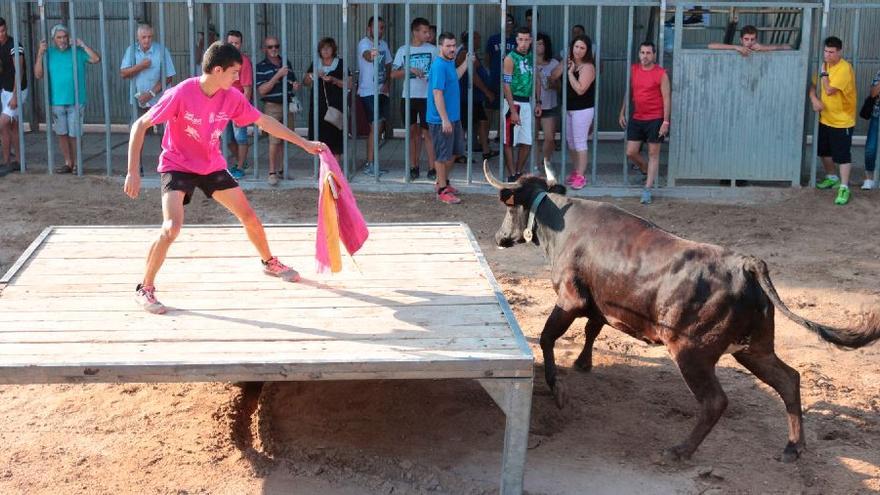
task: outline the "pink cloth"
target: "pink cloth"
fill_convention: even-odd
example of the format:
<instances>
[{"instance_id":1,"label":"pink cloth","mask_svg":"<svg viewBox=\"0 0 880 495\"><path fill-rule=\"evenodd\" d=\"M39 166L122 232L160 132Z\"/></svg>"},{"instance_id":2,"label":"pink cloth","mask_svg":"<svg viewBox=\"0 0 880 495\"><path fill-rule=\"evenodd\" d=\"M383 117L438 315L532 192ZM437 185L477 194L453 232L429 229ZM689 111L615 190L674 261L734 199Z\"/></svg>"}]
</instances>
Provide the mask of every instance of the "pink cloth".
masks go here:
<instances>
[{"instance_id":1,"label":"pink cloth","mask_svg":"<svg viewBox=\"0 0 880 495\"><path fill-rule=\"evenodd\" d=\"M244 93L244 86L249 86L253 87L253 67L250 58L243 54L242 55L243 62L241 66L238 80L233 83L233 87Z\"/></svg>"},{"instance_id":2,"label":"pink cloth","mask_svg":"<svg viewBox=\"0 0 880 495\"><path fill-rule=\"evenodd\" d=\"M319 193L318 202L318 216L316 242L316 253L317 271L322 274L330 268L330 261L326 238L324 219L321 207L321 195L326 190L323 186L328 179L328 174L332 174L338 196L336 201L338 218L340 240L352 256L362 247L369 234L367 227L362 215L357 206L356 200L343 173L331 151L326 150L320 153Z\"/></svg>"},{"instance_id":3,"label":"pink cloth","mask_svg":"<svg viewBox=\"0 0 880 495\"><path fill-rule=\"evenodd\" d=\"M221 136L230 119L240 128L249 125L260 119L261 113L249 103L241 92L233 88L221 90L209 97L201 90L198 77L193 77L166 91L159 100L146 114L154 125L167 124L163 136L158 171L163 172L175 171L203 175L226 169L227 164L220 150Z\"/></svg>"}]
</instances>

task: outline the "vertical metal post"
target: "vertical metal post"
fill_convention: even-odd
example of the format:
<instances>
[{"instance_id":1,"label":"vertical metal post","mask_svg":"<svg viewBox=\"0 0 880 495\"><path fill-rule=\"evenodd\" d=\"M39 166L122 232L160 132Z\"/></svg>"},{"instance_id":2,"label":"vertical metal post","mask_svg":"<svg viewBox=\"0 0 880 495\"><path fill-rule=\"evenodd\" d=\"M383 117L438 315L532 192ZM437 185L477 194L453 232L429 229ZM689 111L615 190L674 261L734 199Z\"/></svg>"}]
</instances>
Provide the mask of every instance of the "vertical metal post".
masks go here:
<instances>
[{"instance_id":1,"label":"vertical metal post","mask_svg":"<svg viewBox=\"0 0 880 495\"><path fill-rule=\"evenodd\" d=\"M824 0L823 3L818 50L818 64L813 74L810 75L811 79L820 72L823 62L823 41L827 35L827 30L828 18L830 14L830 0ZM820 115L816 111L813 121L812 150L810 179L809 184L811 188L816 186L816 177L818 161L818 141L819 121ZM821 81L816 77L816 86L817 94L821 94Z\"/></svg>"},{"instance_id":2,"label":"vertical metal post","mask_svg":"<svg viewBox=\"0 0 880 495\"><path fill-rule=\"evenodd\" d=\"M405 96L404 103L405 109L404 114L405 128L404 132L405 142L405 153L404 182L410 182L409 170L414 166L411 162L410 152L411 140L413 138L410 134L411 118L410 114L411 106L410 85L411 67L411 45L412 41L411 24L411 8L409 0L405 1L405 29L407 30L405 38L404 94ZM421 128L415 139L421 141ZM433 98L433 94L429 91L426 98ZM416 157L417 165L419 157Z\"/></svg>"},{"instance_id":3,"label":"vertical metal post","mask_svg":"<svg viewBox=\"0 0 880 495\"><path fill-rule=\"evenodd\" d=\"M436 18L436 24L437 40L439 43L439 36L443 31L442 5L442 2L438 2L436 5L436 10L435 14Z\"/></svg>"},{"instance_id":4,"label":"vertical metal post","mask_svg":"<svg viewBox=\"0 0 880 495\"><path fill-rule=\"evenodd\" d=\"M379 60L378 54L372 61L373 67L373 91L374 93L372 102L373 108L373 136L372 136L374 156L373 157L374 176L375 182L379 182L380 171L379 160L379 134L378 130L379 114L379 100L380 90L378 82ZM379 46L380 41L379 36L379 18L378 1L373 1L373 22L372 26L373 34L373 47L381 54Z\"/></svg>"},{"instance_id":5,"label":"vertical metal post","mask_svg":"<svg viewBox=\"0 0 880 495\"><path fill-rule=\"evenodd\" d=\"M131 46L132 52L132 57L131 62L133 66L136 62L136 53L139 48L136 35L136 26L134 14L134 3L130 1L128 1L128 8L129 41L135 40ZM138 109L138 105L134 97L137 91L135 82L136 76L134 76L129 80L130 119L130 123L134 123L137 118Z\"/></svg>"},{"instance_id":6,"label":"vertical metal post","mask_svg":"<svg viewBox=\"0 0 880 495\"><path fill-rule=\"evenodd\" d=\"M82 149L82 133L83 117L80 113L80 102L83 96L79 94L79 77L85 77L85 74L79 74L79 70L77 61L78 59L77 53L79 49L76 42L77 39L75 13L75 2L69 2L70 38L70 47L73 64L74 105L76 110L79 115L80 133L76 137L76 151L77 155L76 168L76 172L78 176L83 176Z\"/></svg>"},{"instance_id":7,"label":"vertical metal post","mask_svg":"<svg viewBox=\"0 0 880 495\"><path fill-rule=\"evenodd\" d=\"M360 76L359 67L360 55L356 49L354 55L355 60L352 66L354 71L357 76L352 78L352 87L349 93L351 100L351 116L349 124L353 123L353 128L351 133L354 137L351 153L346 155L346 161L350 154L351 162L351 168L346 165L347 177L350 179L357 171L358 140L360 128L357 118L359 98L359 83ZM348 0L343 0L343 16L344 25L343 34L344 40L347 40ZM344 41L343 48L345 56L343 62L349 58L349 48ZM344 145L348 144L348 137L346 134ZM344 103L347 104L349 95L344 99Z\"/></svg>"},{"instance_id":8,"label":"vertical metal post","mask_svg":"<svg viewBox=\"0 0 880 495\"><path fill-rule=\"evenodd\" d=\"M659 49L658 64L663 67L665 48L665 19L667 8L667 0L660 0L660 15L658 16L659 22L659 27L658 31L659 39L658 43Z\"/></svg>"},{"instance_id":9,"label":"vertical metal post","mask_svg":"<svg viewBox=\"0 0 880 495\"><path fill-rule=\"evenodd\" d=\"M532 52L532 82L530 96L532 114L529 118L533 119L532 132L532 146L530 147L529 168L530 173L534 174L536 170L536 158L537 148L541 147L543 156L543 150L538 140L538 135L537 130L540 119L536 115L537 106L540 105L535 96L535 91L540 77L537 65L536 47L537 39L537 26L538 8L537 4L533 2L532 7L532 16L530 30L531 30L532 42L531 48Z\"/></svg>"},{"instance_id":10,"label":"vertical metal post","mask_svg":"<svg viewBox=\"0 0 880 495\"><path fill-rule=\"evenodd\" d=\"M281 62L283 68L287 63L288 46L287 41L287 4L279 4L281 11L282 36L281 45ZM289 75L285 75L282 80L282 118L284 127L288 127L289 123L288 88L288 79ZM283 148L283 161L282 168L283 178L287 181L288 175L288 150L287 141L282 140L281 144Z\"/></svg>"},{"instance_id":11,"label":"vertical metal post","mask_svg":"<svg viewBox=\"0 0 880 495\"><path fill-rule=\"evenodd\" d=\"M15 83L13 90L18 96L18 104L16 110L18 122L19 156L15 157L19 162L19 169L22 174L26 169L26 148L24 140L23 112L24 100L21 96L21 78L25 68L21 66L21 57L23 53L19 54L14 44L12 49L14 54L13 59L14 69L16 74ZM21 44L18 16L18 6L16 2L12 2L11 11L12 35L16 43ZM48 120L47 122L47 136L50 134Z\"/></svg>"},{"instance_id":12,"label":"vertical metal post","mask_svg":"<svg viewBox=\"0 0 880 495\"><path fill-rule=\"evenodd\" d=\"M500 50L499 55L500 61L499 108L499 140L501 148L499 153L498 176L502 178L507 177L504 172L505 158L506 135L505 128L505 116L504 107L505 103L504 82L504 61L506 54L506 49L507 35L505 30L507 13L507 0L500 0L501 11L500 20L500 39L499 46Z\"/></svg>"},{"instance_id":13,"label":"vertical metal post","mask_svg":"<svg viewBox=\"0 0 880 495\"><path fill-rule=\"evenodd\" d=\"M625 91L623 107L624 116L628 123L630 100L632 63L633 41L634 31L633 27L634 19L634 6L630 5L628 8L627 47L626 60L626 68ZM628 177L628 172L629 168L627 154L627 144L626 129L623 129L624 133L623 140L623 183L625 186L629 184Z\"/></svg>"},{"instance_id":14,"label":"vertical metal post","mask_svg":"<svg viewBox=\"0 0 880 495\"><path fill-rule=\"evenodd\" d=\"M104 115L105 137L105 158L106 176L112 175L112 156L110 106L109 95L110 94L107 64L106 34L105 25L104 0L100 0L98 4L101 59L102 89L103 111Z\"/></svg>"},{"instance_id":15,"label":"vertical metal post","mask_svg":"<svg viewBox=\"0 0 880 495\"><path fill-rule=\"evenodd\" d=\"M195 64L195 28L194 9L193 0L187 0L188 26L188 42L187 42L189 54L189 65L190 69L189 72L192 76L196 73Z\"/></svg>"},{"instance_id":16,"label":"vertical metal post","mask_svg":"<svg viewBox=\"0 0 880 495\"><path fill-rule=\"evenodd\" d=\"M681 4L676 4L674 14L673 45L673 53L681 48L683 41L684 34L683 25L684 6ZM672 157L669 164L667 172L667 184L671 187L675 187L677 179L677 161ZM736 182L735 177L735 170L730 169L730 187L735 187ZM673 66L675 62L673 59Z\"/></svg>"},{"instance_id":17,"label":"vertical metal post","mask_svg":"<svg viewBox=\"0 0 880 495\"><path fill-rule=\"evenodd\" d=\"M342 169L347 179L350 178L349 157L349 97L352 93L352 88L350 83L349 72L347 65L350 61L348 61L349 54L348 39L348 0L342 0L342 39L343 55L341 64L344 83L343 88L342 110L343 112L343 160Z\"/></svg>"},{"instance_id":18,"label":"vertical metal post","mask_svg":"<svg viewBox=\"0 0 880 495\"><path fill-rule=\"evenodd\" d=\"M165 4L164 0L159 0L158 7L159 31L159 42L166 51L167 49L165 33ZM162 92L166 91L167 68L164 62L164 52L162 55L162 63L160 63L160 79Z\"/></svg>"},{"instance_id":19,"label":"vertical metal post","mask_svg":"<svg viewBox=\"0 0 880 495\"><path fill-rule=\"evenodd\" d=\"M218 18L219 30L218 37L220 41L225 43L227 41L226 36L226 30L225 7L223 2L219 2L215 4L219 11ZM229 143L226 129L223 129L223 133L221 135L221 155L225 157L227 152ZM237 168L237 155L232 156L233 163L235 163ZM227 122L227 127L232 124ZM207 38L205 49L207 50Z\"/></svg>"},{"instance_id":20,"label":"vertical metal post","mask_svg":"<svg viewBox=\"0 0 880 495\"><path fill-rule=\"evenodd\" d=\"M253 83L252 88L252 103L255 108L258 108L258 94L256 82L257 46L255 11L255 4L249 3L249 9L250 31L252 78ZM260 128L253 124L252 128L253 134L253 179L257 179L259 176L258 170L259 166L258 161L259 156L258 149L258 143L260 132Z\"/></svg>"},{"instance_id":21,"label":"vertical metal post","mask_svg":"<svg viewBox=\"0 0 880 495\"><path fill-rule=\"evenodd\" d=\"M313 140L320 141L319 98L319 85L324 82L317 76L321 59L318 56L318 9L317 4L313 3L311 7L311 18L312 22L311 26L312 54L312 110L312 123L314 131L313 136ZM313 174L316 181L319 177L319 157L313 154Z\"/></svg>"},{"instance_id":22,"label":"vertical metal post","mask_svg":"<svg viewBox=\"0 0 880 495\"><path fill-rule=\"evenodd\" d=\"M54 174L54 151L51 136L52 132L51 128L52 118L50 101L48 76L43 76L43 93L47 148L48 172L50 175ZM40 19L40 23L42 34L42 39L47 40L47 43L51 42L49 39L49 32L45 12L45 0L39 0L38 4ZM48 68L48 52L44 57L43 63L44 68Z\"/></svg>"},{"instance_id":23,"label":"vertical metal post","mask_svg":"<svg viewBox=\"0 0 880 495\"><path fill-rule=\"evenodd\" d=\"M592 128L593 133L592 140L591 184L596 185L598 164L599 120L600 104L601 99L600 90L602 78L600 69L601 65L602 9L602 5L597 5L596 10L595 31L594 52L596 77L593 83L595 99L594 104L594 112Z\"/></svg>"},{"instance_id":24,"label":"vertical metal post","mask_svg":"<svg viewBox=\"0 0 880 495\"><path fill-rule=\"evenodd\" d=\"M473 168L472 164L473 152L473 137L479 132L474 125L474 78L475 76L473 58L476 53L476 48L474 42L474 12L475 8L473 4L468 4L468 24L467 22L468 42L467 50L468 76L467 87L468 91L467 98L467 116L468 122L467 145L466 178L467 185L472 184L472 179ZM483 150L484 154L490 150Z\"/></svg>"},{"instance_id":25,"label":"vertical metal post","mask_svg":"<svg viewBox=\"0 0 880 495\"><path fill-rule=\"evenodd\" d=\"M562 95L561 116L561 157L560 178L566 177L568 144L567 135L568 113L567 108L568 100L567 96L569 83L568 79L567 66L570 56L569 52L570 38L570 6L566 4L563 7L564 28L563 33L563 52L564 56L561 62L563 65L563 73L561 77L561 91Z\"/></svg>"}]
</instances>

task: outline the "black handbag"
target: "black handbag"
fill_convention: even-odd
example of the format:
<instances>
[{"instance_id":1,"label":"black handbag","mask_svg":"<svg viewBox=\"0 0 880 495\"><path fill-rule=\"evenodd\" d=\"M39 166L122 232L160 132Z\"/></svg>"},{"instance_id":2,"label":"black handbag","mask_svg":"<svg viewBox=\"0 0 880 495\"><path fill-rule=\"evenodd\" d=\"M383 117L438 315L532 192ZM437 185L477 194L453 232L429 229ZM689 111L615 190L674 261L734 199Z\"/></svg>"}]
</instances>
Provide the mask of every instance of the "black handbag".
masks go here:
<instances>
[{"instance_id":1,"label":"black handbag","mask_svg":"<svg viewBox=\"0 0 880 495\"><path fill-rule=\"evenodd\" d=\"M865 98L865 99L861 107L859 114L860 117L866 120L871 120L873 114L873 110L876 103L877 99L870 96Z\"/></svg>"}]
</instances>

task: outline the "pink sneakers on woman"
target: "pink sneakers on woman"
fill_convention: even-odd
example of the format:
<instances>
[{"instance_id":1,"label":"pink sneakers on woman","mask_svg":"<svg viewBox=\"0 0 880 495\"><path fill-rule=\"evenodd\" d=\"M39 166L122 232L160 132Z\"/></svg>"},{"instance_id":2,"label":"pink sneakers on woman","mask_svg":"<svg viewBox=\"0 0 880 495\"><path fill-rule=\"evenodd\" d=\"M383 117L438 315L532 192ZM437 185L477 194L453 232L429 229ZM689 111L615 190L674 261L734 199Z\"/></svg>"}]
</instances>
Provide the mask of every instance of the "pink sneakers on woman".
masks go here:
<instances>
[{"instance_id":1,"label":"pink sneakers on woman","mask_svg":"<svg viewBox=\"0 0 880 495\"><path fill-rule=\"evenodd\" d=\"M166 307L158 301L155 295L155 286L145 286L142 284L138 284L136 291L136 302L146 311L153 314L164 314L166 311Z\"/></svg>"},{"instance_id":2,"label":"pink sneakers on woman","mask_svg":"<svg viewBox=\"0 0 880 495\"><path fill-rule=\"evenodd\" d=\"M587 182L586 177L574 171L567 176L565 183L573 189L577 190L581 189L586 186Z\"/></svg>"},{"instance_id":3,"label":"pink sneakers on woman","mask_svg":"<svg viewBox=\"0 0 880 495\"><path fill-rule=\"evenodd\" d=\"M300 280L300 276L298 272L280 262L276 256L272 256L268 261L262 261L264 273L271 276L278 277L287 282L297 282Z\"/></svg>"}]
</instances>

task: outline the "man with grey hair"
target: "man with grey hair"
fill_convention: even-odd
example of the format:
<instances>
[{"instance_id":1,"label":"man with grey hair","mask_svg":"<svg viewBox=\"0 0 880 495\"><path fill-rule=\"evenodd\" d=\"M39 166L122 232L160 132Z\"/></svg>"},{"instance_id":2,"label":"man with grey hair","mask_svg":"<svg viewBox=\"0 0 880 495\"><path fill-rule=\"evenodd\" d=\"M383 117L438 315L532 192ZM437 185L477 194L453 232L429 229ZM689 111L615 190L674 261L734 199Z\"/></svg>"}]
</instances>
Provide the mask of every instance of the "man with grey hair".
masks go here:
<instances>
[{"instance_id":1,"label":"man with grey hair","mask_svg":"<svg viewBox=\"0 0 880 495\"><path fill-rule=\"evenodd\" d=\"M131 94L132 102L137 104L143 113L157 102L162 92L162 78L164 74L166 86L170 85L173 77L176 73L170 53L165 46L153 41L154 33L151 25L144 23L137 27L137 41L126 49L120 68L120 76L131 81Z\"/></svg>"},{"instance_id":2,"label":"man with grey hair","mask_svg":"<svg viewBox=\"0 0 880 495\"><path fill-rule=\"evenodd\" d=\"M87 93L85 79L87 63L94 64L101 62L99 54L89 47L80 39L76 39L76 46L72 53L69 30L64 24L56 24L51 31L52 46L44 40L40 42L36 59L34 63L34 74L38 80L49 74L50 103L53 115L54 130L58 137L65 164L55 169L55 173L73 173L76 160L76 138L82 135L82 123L83 109L87 99ZM74 79L74 66L76 70L76 83ZM44 56L46 56L44 68Z\"/></svg>"}]
</instances>

